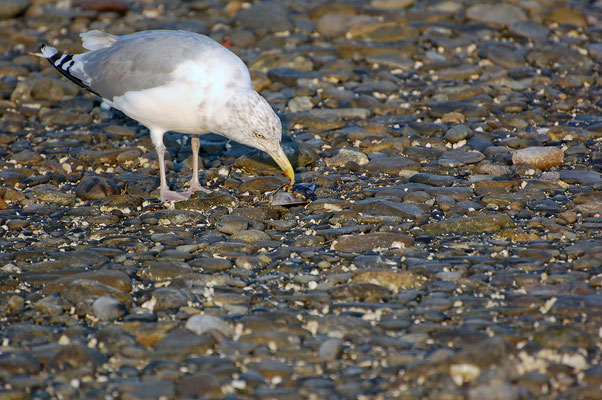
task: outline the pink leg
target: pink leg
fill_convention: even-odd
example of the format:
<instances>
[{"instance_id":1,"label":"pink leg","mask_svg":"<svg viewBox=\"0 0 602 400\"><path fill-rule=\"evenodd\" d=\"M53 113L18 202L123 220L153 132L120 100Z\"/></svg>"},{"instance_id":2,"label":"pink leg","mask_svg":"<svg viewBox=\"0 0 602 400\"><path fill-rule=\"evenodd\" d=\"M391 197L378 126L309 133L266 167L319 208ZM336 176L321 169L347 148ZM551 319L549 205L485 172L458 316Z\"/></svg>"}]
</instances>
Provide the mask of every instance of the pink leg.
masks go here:
<instances>
[{"instance_id":1,"label":"pink leg","mask_svg":"<svg viewBox=\"0 0 602 400\"><path fill-rule=\"evenodd\" d=\"M192 179L191 177L189 192L201 191L207 193L212 191L201 186L199 180L198 176L199 172L199 156L198 156L200 145L200 139L196 136L191 137L191 144L193 155L193 168Z\"/></svg>"},{"instance_id":2,"label":"pink leg","mask_svg":"<svg viewBox=\"0 0 602 400\"><path fill-rule=\"evenodd\" d=\"M166 176L166 170L164 156L166 149L162 143L156 147L158 157L158 161L160 169L160 197L161 201L178 201L187 199L191 195L184 193L178 193L174 191L169 190L167 183Z\"/></svg>"}]
</instances>

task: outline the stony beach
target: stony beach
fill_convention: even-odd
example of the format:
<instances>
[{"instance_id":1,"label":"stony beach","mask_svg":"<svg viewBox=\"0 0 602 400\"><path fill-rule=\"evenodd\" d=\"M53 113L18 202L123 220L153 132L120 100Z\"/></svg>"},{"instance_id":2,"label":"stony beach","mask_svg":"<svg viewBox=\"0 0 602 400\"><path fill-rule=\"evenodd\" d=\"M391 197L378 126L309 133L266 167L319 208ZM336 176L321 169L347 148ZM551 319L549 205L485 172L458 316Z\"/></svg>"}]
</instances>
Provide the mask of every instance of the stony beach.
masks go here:
<instances>
[{"instance_id":1,"label":"stony beach","mask_svg":"<svg viewBox=\"0 0 602 400\"><path fill-rule=\"evenodd\" d=\"M31 399L498 399L601 399L602 387L602 2L541 0L508 2L384 0L360 1L219 1L93 0L86 2L34 0L0 0L0 400ZM206 34L231 49L249 66L255 89L270 102L283 121L283 143L300 183L315 183L317 200L303 206L270 206L270 194L288 181L267 155L216 135L201 136L201 183L214 192L174 203L158 201L159 164L147 130L59 75L46 61L30 55L44 42L71 53L84 52L78 35L93 28L120 35L148 29L179 29ZM184 191L193 170L189 135L167 133L169 186Z\"/></svg>"}]
</instances>

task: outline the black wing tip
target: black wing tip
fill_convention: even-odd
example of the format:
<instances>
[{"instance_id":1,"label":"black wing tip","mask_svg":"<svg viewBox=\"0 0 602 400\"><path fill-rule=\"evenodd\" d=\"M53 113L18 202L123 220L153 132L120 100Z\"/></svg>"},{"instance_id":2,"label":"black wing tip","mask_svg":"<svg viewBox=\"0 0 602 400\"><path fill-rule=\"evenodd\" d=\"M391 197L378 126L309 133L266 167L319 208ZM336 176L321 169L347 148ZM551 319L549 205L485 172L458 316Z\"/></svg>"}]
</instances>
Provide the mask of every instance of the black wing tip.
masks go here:
<instances>
[{"instance_id":1,"label":"black wing tip","mask_svg":"<svg viewBox=\"0 0 602 400\"><path fill-rule=\"evenodd\" d=\"M46 58L51 65L59 72L74 83L83 88L97 95L99 95L80 79L71 74L70 70L74 62L73 60L73 56L65 53L43 42L40 47L40 56Z\"/></svg>"}]
</instances>

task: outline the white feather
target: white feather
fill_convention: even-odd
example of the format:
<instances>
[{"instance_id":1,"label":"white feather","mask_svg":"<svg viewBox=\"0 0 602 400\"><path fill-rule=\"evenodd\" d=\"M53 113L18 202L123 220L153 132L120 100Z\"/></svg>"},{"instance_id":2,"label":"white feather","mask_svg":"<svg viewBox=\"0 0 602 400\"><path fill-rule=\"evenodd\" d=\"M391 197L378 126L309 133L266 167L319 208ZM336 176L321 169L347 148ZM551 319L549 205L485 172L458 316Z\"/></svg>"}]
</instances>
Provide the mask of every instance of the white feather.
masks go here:
<instances>
[{"instance_id":1,"label":"white feather","mask_svg":"<svg viewBox=\"0 0 602 400\"><path fill-rule=\"evenodd\" d=\"M85 49L93 51L104 48L109 47L118 40L118 37L107 33L96 30L92 30L84 33L81 33L80 36L82 40L82 44Z\"/></svg>"},{"instance_id":2,"label":"white feather","mask_svg":"<svg viewBox=\"0 0 602 400\"><path fill-rule=\"evenodd\" d=\"M36 53L37 56L45 58L50 58L54 56L54 55L58 53L57 49L51 46L47 45L43 45L40 50L40 53Z\"/></svg>"}]
</instances>

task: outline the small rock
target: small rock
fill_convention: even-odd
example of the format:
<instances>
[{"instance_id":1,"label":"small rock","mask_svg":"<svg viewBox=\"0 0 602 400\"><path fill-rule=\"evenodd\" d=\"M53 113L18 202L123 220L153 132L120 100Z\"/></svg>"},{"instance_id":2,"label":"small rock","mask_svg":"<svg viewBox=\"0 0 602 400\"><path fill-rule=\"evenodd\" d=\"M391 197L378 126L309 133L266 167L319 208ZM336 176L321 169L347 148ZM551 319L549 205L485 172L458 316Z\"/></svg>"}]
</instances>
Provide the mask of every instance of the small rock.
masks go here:
<instances>
[{"instance_id":1,"label":"small rock","mask_svg":"<svg viewBox=\"0 0 602 400\"><path fill-rule=\"evenodd\" d=\"M545 170L562 165L564 157L564 153L562 149L555 147L530 147L515 151L512 157L513 164L524 163L532 165L541 170Z\"/></svg>"},{"instance_id":2,"label":"small rock","mask_svg":"<svg viewBox=\"0 0 602 400\"><path fill-rule=\"evenodd\" d=\"M325 160L327 166L331 168L344 167L347 163L351 161L359 165L364 165L369 163L369 158L362 152L358 150L347 148L343 148L338 151L336 155L332 157Z\"/></svg>"},{"instance_id":3,"label":"small rock","mask_svg":"<svg viewBox=\"0 0 602 400\"><path fill-rule=\"evenodd\" d=\"M224 320L218 317L213 316L209 315L194 315L187 320L185 327L199 335L205 333L209 331L214 330L218 331L227 337L231 337L233 334L233 330L231 326Z\"/></svg>"},{"instance_id":4,"label":"small rock","mask_svg":"<svg viewBox=\"0 0 602 400\"><path fill-rule=\"evenodd\" d=\"M242 216L232 215L225 215L220 217L216 223L215 226L218 231L224 233L231 235L236 233L247 229L249 224L248 220Z\"/></svg>"},{"instance_id":5,"label":"small rock","mask_svg":"<svg viewBox=\"0 0 602 400\"><path fill-rule=\"evenodd\" d=\"M92 307L94 312L94 315L101 320L106 321L113 321L118 319L125 315L126 310L124 305L120 301L114 297L110 295L106 295L100 297L95 300Z\"/></svg>"},{"instance_id":6,"label":"small rock","mask_svg":"<svg viewBox=\"0 0 602 400\"><path fill-rule=\"evenodd\" d=\"M466 140L473 136L473 131L465 125L458 124L450 128L444 135L444 139L453 144L460 142L462 140Z\"/></svg>"},{"instance_id":7,"label":"small rock","mask_svg":"<svg viewBox=\"0 0 602 400\"><path fill-rule=\"evenodd\" d=\"M332 247L334 250L343 252L358 253L369 251L375 251L379 249L402 248L411 246L413 243L413 239L406 234L393 232L378 232L362 235L344 235L333 242Z\"/></svg>"},{"instance_id":8,"label":"small rock","mask_svg":"<svg viewBox=\"0 0 602 400\"><path fill-rule=\"evenodd\" d=\"M341 355L343 350L343 346L344 342L340 339L336 338L329 338L322 343L319 348L318 352L318 356L322 359L326 361L331 361L339 359Z\"/></svg>"},{"instance_id":9,"label":"small rock","mask_svg":"<svg viewBox=\"0 0 602 400\"><path fill-rule=\"evenodd\" d=\"M308 96L299 96L292 98L288 103L288 107L291 112L296 112L301 111L308 110L313 108L313 104L310 97Z\"/></svg>"},{"instance_id":10,"label":"small rock","mask_svg":"<svg viewBox=\"0 0 602 400\"><path fill-rule=\"evenodd\" d=\"M239 231L232 234L231 239L234 240L238 239L246 242L251 243L259 241L266 241L271 239L269 235L265 232L254 229L246 229L248 230Z\"/></svg>"},{"instance_id":11,"label":"small rock","mask_svg":"<svg viewBox=\"0 0 602 400\"><path fill-rule=\"evenodd\" d=\"M520 7L510 4L502 3L498 4L494 3L488 4L478 4L470 6L466 11L466 17L469 19L497 26L507 26L519 22L524 22L528 20L526 13Z\"/></svg>"},{"instance_id":12,"label":"small rock","mask_svg":"<svg viewBox=\"0 0 602 400\"><path fill-rule=\"evenodd\" d=\"M106 178L95 176L88 176L83 178L75 188L75 195L82 200L101 200L107 197L119 194L120 190L118 186L112 181Z\"/></svg>"},{"instance_id":13,"label":"small rock","mask_svg":"<svg viewBox=\"0 0 602 400\"><path fill-rule=\"evenodd\" d=\"M423 225L422 229L433 235L444 234L475 234L485 232L490 232L508 228L514 227L514 222L505 214L499 214L497 215L480 216L474 217L449 219Z\"/></svg>"},{"instance_id":14,"label":"small rock","mask_svg":"<svg viewBox=\"0 0 602 400\"><path fill-rule=\"evenodd\" d=\"M16 17L23 13L32 3L28 0L3 0L0 4L0 20L4 19L8 19Z\"/></svg>"}]
</instances>

